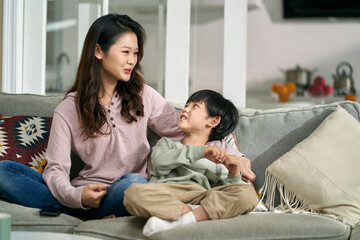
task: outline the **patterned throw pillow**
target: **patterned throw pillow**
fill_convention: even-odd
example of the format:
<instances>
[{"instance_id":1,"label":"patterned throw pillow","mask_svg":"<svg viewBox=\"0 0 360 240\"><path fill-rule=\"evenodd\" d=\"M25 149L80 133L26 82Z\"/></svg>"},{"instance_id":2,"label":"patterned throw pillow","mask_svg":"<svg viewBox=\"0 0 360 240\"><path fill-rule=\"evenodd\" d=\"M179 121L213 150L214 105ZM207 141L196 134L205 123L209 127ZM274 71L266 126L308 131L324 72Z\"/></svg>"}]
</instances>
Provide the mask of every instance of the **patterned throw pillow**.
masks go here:
<instances>
[{"instance_id":1,"label":"patterned throw pillow","mask_svg":"<svg viewBox=\"0 0 360 240\"><path fill-rule=\"evenodd\" d=\"M30 167L39 172L42 172L46 164L45 154L52 120L52 117L21 116L0 116L0 161L5 160L11 160L19 162Z\"/></svg>"}]
</instances>

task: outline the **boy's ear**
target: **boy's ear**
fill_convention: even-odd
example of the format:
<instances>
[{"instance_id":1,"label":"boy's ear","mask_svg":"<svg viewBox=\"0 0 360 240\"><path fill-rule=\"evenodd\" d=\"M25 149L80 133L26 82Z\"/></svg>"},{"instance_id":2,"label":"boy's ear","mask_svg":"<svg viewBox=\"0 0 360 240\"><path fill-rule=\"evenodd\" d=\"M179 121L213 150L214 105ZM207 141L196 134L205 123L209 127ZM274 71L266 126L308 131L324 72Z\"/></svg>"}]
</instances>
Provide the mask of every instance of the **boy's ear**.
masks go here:
<instances>
[{"instance_id":1,"label":"boy's ear","mask_svg":"<svg viewBox=\"0 0 360 240\"><path fill-rule=\"evenodd\" d=\"M221 121L221 117L220 116L216 116L214 117L210 117L209 121L208 122L207 126L211 128L215 128L220 122Z\"/></svg>"},{"instance_id":2,"label":"boy's ear","mask_svg":"<svg viewBox=\"0 0 360 240\"><path fill-rule=\"evenodd\" d=\"M98 45L100 44L96 44L95 53L95 57L99 60L101 60L103 57L103 51L102 51L100 46Z\"/></svg>"}]
</instances>

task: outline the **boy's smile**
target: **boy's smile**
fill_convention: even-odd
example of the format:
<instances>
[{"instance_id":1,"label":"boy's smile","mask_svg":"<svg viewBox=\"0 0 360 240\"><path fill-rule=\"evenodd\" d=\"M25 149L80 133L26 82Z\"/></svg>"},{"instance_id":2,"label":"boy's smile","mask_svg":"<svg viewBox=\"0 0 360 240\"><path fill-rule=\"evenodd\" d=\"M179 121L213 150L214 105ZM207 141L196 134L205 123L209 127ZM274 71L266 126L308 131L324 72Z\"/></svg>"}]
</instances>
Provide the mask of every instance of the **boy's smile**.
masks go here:
<instances>
[{"instance_id":1,"label":"boy's smile","mask_svg":"<svg viewBox=\"0 0 360 240\"><path fill-rule=\"evenodd\" d=\"M187 118L184 114L180 114L180 120L186 120Z\"/></svg>"}]
</instances>

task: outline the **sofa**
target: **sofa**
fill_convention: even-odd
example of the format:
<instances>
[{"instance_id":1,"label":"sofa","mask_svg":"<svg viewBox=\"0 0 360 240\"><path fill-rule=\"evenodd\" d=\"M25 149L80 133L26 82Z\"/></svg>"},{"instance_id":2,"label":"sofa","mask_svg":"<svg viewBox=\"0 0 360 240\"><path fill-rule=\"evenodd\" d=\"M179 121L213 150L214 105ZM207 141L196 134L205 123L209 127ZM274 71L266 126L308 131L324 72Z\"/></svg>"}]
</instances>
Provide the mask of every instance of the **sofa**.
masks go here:
<instances>
[{"instance_id":1,"label":"sofa","mask_svg":"<svg viewBox=\"0 0 360 240\"><path fill-rule=\"evenodd\" d=\"M341 239L360 240L360 226L355 227L333 218L322 214L311 214L276 212L255 212L228 219L208 221L191 224L155 234L147 238L141 233L146 220L135 216L85 221L62 213L58 217L41 216L38 209L21 206L11 203L0 197L0 212L12 214L12 231L30 231L57 232L84 235L102 239L238 239ZM244 108L238 108L240 120L234 132L236 137L238 147L251 161L253 170L257 176L254 185L257 190L264 185L266 168L306 138L340 105L358 121L360 121L360 103L348 101L342 101L334 103L297 108L283 108L268 110L264 110ZM45 117L50 121L54 108L62 101L63 95L8 94L0 93L0 115L7 116L30 116ZM72 178L82 166L82 162L76 155L72 153L72 174ZM160 138L149 129L149 142L153 145ZM278 195L274 204L280 204ZM0 133L5 130L0 123Z\"/></svg>"}]
</instances>

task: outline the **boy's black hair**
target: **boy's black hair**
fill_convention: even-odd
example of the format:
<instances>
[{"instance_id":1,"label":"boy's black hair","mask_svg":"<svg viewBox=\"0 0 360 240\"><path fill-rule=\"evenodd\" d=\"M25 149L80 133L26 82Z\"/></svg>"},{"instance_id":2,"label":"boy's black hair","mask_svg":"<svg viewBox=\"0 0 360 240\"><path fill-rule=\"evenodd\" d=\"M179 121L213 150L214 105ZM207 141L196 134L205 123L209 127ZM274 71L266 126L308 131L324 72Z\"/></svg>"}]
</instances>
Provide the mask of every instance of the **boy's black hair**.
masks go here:
<instances>
[{"instance_id":1,"label":"boy's black hair","mask_svg":"<svg viewBox=\"0 0 360 240\"><path fill-rule=\"evenodd\" d=\"M224 138L234 130L238 122L239 117L237 109L234 105L230 100L226 99L219 93L215 91L211 90L201 90L192 94L187 101L187 103L192 102L205 102L209 116L212 117L220 116L221 120L219 124L214 128L212 130L209 137L209 141L220 140Z\"/></svg>"}]
</instances>

